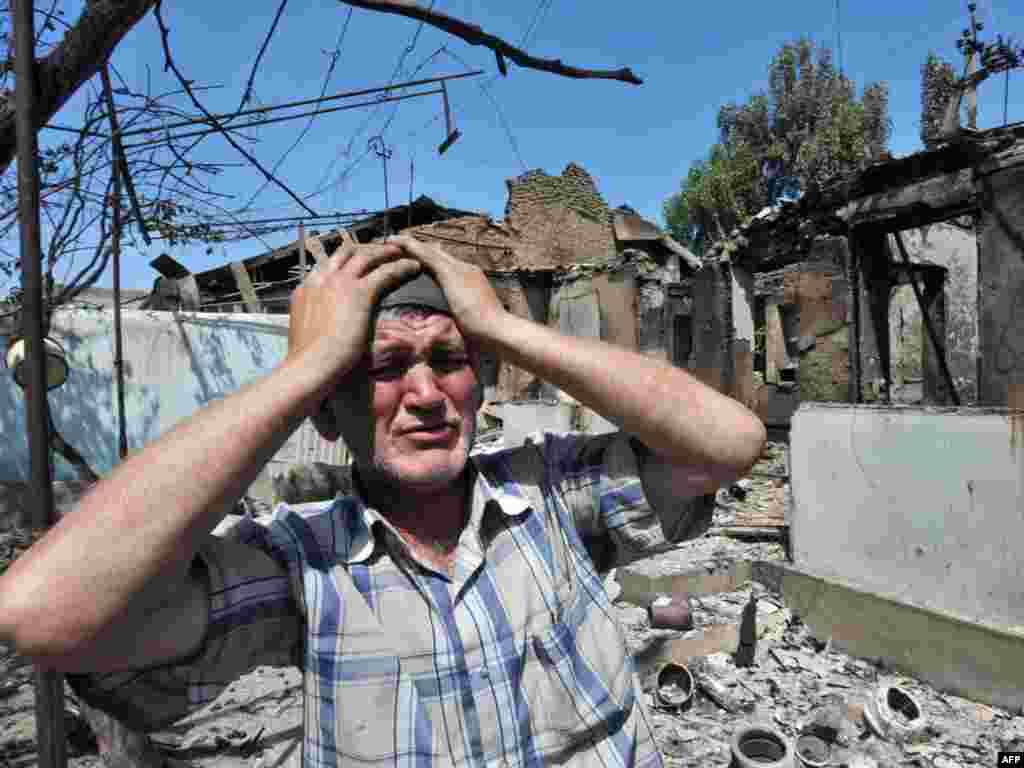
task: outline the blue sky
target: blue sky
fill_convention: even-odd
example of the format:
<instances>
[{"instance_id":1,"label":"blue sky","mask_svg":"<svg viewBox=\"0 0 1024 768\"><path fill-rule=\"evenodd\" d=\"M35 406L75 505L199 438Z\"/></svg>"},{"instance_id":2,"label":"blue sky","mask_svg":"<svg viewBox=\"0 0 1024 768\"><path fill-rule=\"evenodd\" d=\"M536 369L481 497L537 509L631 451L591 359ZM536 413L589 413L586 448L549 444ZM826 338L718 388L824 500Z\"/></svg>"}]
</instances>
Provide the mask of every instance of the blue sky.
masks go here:
<instances>
[{"instance_id":1,"label":"blue sky","mask_svg":"<svg viewBox=\"0 0 1024 768\"><path fill-rule=\"evenodd\" d=\"M780 43L803 34L832 45L836 39L836 9L833 0L688 3L649 0L633 3L520 0L436 0L436 8L461 16L516 43L542 8L529 50L587 68L629 66L646 81L641 87L606 81L577 81L511 67L509 77L492 82L488 96L480 89L496 69L492 54L425 27L404 62L410 71L444 45L467 65L489 71L484 77L452 83L450 95L461 140L442 158L435 152L444 135L439 96L402 102L385 136L393 151L389 167L392 204L409 198L410 160L415 162L414 195L425 194L446 205L503 216L506 180L534 167L558 174L570 160L588 169L611 206L627 203L658 222L662 203L716 137L715 116L722 103L741 101L765 86L767 64ZM859 85L884 79L891 87L892 151L899 156L919 149L919 69L929 49L954 59L956 38L966 23L966 0L841 0L843 69ZM277 7L277 0L251 0L247 3L171 0L164 4L176 61L190 79L224 86L202 95L211 111L230 111L236 107L255 54ZM380 131L391 109L342 112L323 116L278 171L281 178L302 196L321 190L307 201L318 213L383 207L384 197L381 161L371 155L342 178L341 171L366 150L368 137ZM334 48L349 8L331 0L291 0L257 76L255 92L262 105L318 96L328 61L324 53ZM414 21L355 9L328 92L386 84L417 28ZM267 250L261 242L249 241L214 247L210 255L202 248L168 248L162 243L125 253L124 286L148 289L156 275L147 263L165 250L195 272ZM126 80L140 86L149 79L155 92L167 85L156 22L148 15L115 52L112 63ZM978 0L986 38L999 31L1024 38L1024 4L1017 0ZM254 130L260 141L250 147L260 160L271 166L297 135L302 123L287 123ZM258 172L249 169L228 171L217 182L218 191L235 197L229 205L242 205L262 184ZM980 88L979 128L1003 123L1002 76ZM253 203L261 216L293 216L298 210L282 191L267 187ZM1024 121L1024 71L1010 79L1009 121ZM465 64L442 52L422 66L423 77L464 71ZM224 140L215 136L203 144L203 157L227 161L240 159ZM55 118L56 123L75 123L77 100ZM275 247L295 238L293 231L265 238Z\"/></svg>"}]
</instances>

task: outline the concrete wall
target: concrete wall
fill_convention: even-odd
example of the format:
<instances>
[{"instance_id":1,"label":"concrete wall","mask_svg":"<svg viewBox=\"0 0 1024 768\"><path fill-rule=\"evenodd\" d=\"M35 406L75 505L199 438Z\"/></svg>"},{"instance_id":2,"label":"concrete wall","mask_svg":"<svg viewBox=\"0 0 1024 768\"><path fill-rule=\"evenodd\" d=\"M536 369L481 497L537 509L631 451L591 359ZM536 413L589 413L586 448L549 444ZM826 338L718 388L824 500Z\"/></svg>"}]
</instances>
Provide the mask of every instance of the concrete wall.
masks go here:
<instances>
[{"instance_id":1,"label":"concrete wall","mask_svg":"<svg viewBox=\"0 0 1024 768\"><path fill-rule=\"evenodd\" d=\"M264 315L185 314L161 312L129 311L123 312L126 409L129 451L138 449L203 406L234 391L269 372L287 352L287 317ZM113 358L113 314L102 310L62 310L55 313L51 333L66 349L71 372L65 385L49 394L56 427L101 476L117 463L117 421ZM6 370L0 378L0 431L6 439L0 445L0 482L26 481L29 472L23 396ZM323 442L307 422L274 459L256 490L269 493L269 474L297 461L337 461L344 448ZM72 468L59 458L54 461L55 480L77 480Z\"/></svg>"},{"instance_id":2,"label":"concrete wall","mask_svg":"<svg viewBox=\"0 0 1024 768\"><path fill-rule=\"evenodd\" d=\"M907 602L977 620L1024 626L1024 549L1024 470L1024 413L1001 410L804 404L794 414L791 438L792 508L791 543L795 565L868 589L896 595Z\"/></svg>"}]
</instances>

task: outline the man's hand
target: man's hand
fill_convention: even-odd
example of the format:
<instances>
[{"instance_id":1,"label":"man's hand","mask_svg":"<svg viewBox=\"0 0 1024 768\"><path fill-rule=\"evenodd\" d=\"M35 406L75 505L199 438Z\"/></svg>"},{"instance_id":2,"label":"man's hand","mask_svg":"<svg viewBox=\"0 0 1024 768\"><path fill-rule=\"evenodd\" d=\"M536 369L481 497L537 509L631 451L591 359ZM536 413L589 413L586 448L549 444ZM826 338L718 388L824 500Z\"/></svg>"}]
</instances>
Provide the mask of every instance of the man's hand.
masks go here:
<instances>
[{"instance_id":1,"label":"man's hand","mask_svg":"<svg viewBox=\"0 0 1024 768\"><path fill-rule=\"evenodd\" d=\"M313 270L292 295L290 313L288 358L314 367L322 379L325 389L354 368L365 354L369 338L373 306L383 292L418 273L422 267L419 261L410 257L396 244L372 245L346 244Z\"/></svg>"},{"instance_id":2,"label":"man's hand","mask_svg":"<svg viewBox=\"0 0 1024 768\"><path fill-rule=\"evenodd\" d=\"M391 236L386 242L400 247L404 254L417 260L437 280L445 294L455 320L463 335L486 346L508 314L499 299L484 272L478 267L455 258L436 245L419 241L407 236Z\"/></svg>"}]
</instances>

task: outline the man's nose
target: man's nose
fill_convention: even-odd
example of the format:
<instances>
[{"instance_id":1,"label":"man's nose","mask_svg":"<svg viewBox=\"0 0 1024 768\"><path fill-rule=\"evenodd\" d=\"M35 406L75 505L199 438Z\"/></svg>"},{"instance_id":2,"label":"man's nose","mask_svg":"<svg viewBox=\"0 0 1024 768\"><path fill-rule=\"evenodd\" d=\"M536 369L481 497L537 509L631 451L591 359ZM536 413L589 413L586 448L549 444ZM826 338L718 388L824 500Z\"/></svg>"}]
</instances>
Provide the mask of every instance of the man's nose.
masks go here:
<instances>
[{"instance_id":1,"label":"man's nose","mask_svg":"<svg viewBox=\"0 0 1024 768\"><path fill-rule=\"evenodd\" d=\"M428 365L421 363L411 367L406 375L407 401L410 408L421 410L432 410L444 406L444 395L439 386L433 369Z\"/></svg>"}]
</instances>

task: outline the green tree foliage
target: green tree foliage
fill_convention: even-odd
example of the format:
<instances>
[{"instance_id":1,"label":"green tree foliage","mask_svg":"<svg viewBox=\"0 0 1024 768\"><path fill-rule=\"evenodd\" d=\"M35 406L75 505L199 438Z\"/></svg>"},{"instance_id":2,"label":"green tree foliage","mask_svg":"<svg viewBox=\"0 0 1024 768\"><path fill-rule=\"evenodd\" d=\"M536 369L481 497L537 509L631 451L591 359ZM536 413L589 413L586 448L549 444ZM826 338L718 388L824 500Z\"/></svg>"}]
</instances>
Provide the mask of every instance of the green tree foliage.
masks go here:
<instances>
[{"instance_id":1,"label":"green tree foliage","mask_svg":"<svg viewBox=\"0 0 1024 768\"><path fill-rule=\"evenodd\" d=\"M704 162L699 162L692 165L687 176L681 184L680 192L672 195L663 204L663 212L668 232L678 241L689 247L694 247L691 235L691 228L692 224L687 189L696 188L702 183L704 172Z\"/></svg>"},{"instance_id":2,"label":"green tree foliage","mask_svg":"<svg viewBox=\"0 0 1024 768\"><path fill-rule=\"evenodd\" d=\"M831 50L803 38L783 44L768 66L768 92L756 93L746 103L722 105L718 114L719 142L712 146L706 158L694 163L679 191L664 203L664 213L670 232L692 245L689 236L693 224L702 225L709 239L716 240L767 204L767 183L761 172L766 160L777 163L782 174L798 177L803 185L821 185L837 175L859 169L883 157L892 130L888 112L888 88L883 82L866 85L858 99L855 84L833 68Z\"/></svg>"}]
</instances>

